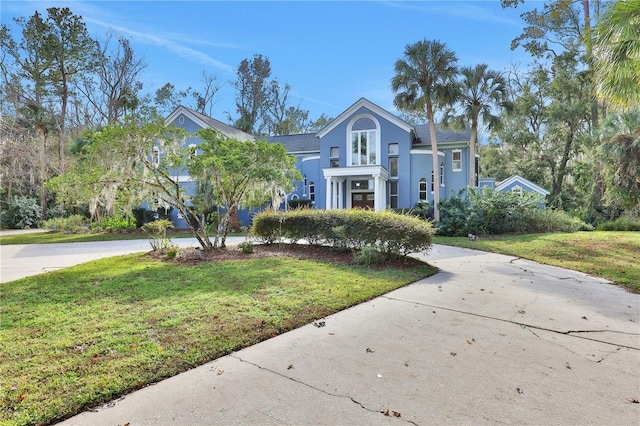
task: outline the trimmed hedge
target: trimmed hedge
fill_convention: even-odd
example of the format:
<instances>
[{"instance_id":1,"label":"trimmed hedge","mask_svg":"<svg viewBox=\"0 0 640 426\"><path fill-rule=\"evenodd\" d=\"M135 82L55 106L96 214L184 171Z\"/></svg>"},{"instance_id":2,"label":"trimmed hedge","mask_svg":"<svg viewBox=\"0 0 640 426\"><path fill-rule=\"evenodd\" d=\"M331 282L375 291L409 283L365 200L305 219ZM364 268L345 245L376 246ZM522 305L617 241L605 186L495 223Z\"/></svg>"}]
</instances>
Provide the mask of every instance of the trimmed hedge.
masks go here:
<instances>
[{"instance_id":1,"label":"trimmed hedge","mask_svg":"<svg viewBox=\"0 0 640 426\"><path fill-rule=\"evenodd\" d=\"M401 215L391 211L376 212L369 210L356 209L346 210L322 210L300 209L287 212L268 210L261 212L254 217L250 235L268 244L287 239L294 242L303 240L312 245L327 245L340 249L350 249L356 253L365 248L373 247L382 253L385 259L392 259L412 253L428 250L431 246L434 229L430 223L411 216Z\"/></svg>"}]
</instances>

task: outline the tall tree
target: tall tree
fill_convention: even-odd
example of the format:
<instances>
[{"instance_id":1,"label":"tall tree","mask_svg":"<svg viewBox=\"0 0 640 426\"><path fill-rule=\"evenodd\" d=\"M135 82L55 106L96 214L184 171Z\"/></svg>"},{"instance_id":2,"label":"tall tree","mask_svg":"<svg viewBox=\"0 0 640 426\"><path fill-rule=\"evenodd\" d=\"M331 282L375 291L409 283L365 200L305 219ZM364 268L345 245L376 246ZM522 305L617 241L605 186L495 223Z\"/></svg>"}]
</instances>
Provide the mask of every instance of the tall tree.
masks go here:
<instances>
[{"instance_id":1,"label":"tall tree","mask_svg":"<svg viewBox=\"0 0 640 426\"><path fill-rule=\"evenodd\" d=\"M300 106L293 106L289 104L289 94L291 87L287 84L282 85L275 79L270 82L270 92L267 104L267 114L266 118L267 124L267 133L270 135L286 135L304 133L308 127L308 110L301 109Z\"/></svg>"},{"instance_id":2,"label":"tall tree","mask_svg":"<svg viewBox=\"0 0 640 426\"><path fill-rule=\"evenodd\" d=\"M403 59L397 60L394 67L395 74L391 83L393 91L397 93L394 99L394 104L398 109L424 113L427 118L429 125L432 150L434 184L434 219L437 223L440 217L438 205L440 196L438 148L436 134L436 127L434 112L456 101L456 86L455 79L458 73L457 56L443 43L437 40L430 41L426 39L406 46Z\"/></svg>"},{"instance_id":3,"label":"tall tree","mask_svg":"<svg viewBox=\"0 0 640 426\"><path fill-rule=\"evenodd\" d=\"M501 73L488 69L488 64L480 64L473 67L464 67L460 69L459 94L459 102L462 109L462 114L453 119L458 121L458 126L470 125L470 134L469 186L473 187L477 186L475 161L479 126L479 122L485 125L488 130L497 130L501 124L500 116L493 111L503 109L510 110L512 106L507 94L507 82Z\"/></svg>"},{"instance_id":4,"label":"tall tree","mask_svg":"<svg viewBox=\"0 0 640 426\"><path fill-rule=\"evenodd\" d=\"M47 54L49 43L48 36L49 26L39 13L35 12L28 20L24 18L13 18L22 30L22 36L18 44L4 24L1 29L1 44L3 56L2 78L4 86L3 99L10 100L9 104L3 101L3 114L13 115L18 118L18 124L28 129L33 129L33 137L39 145L37 160L30 162L38 165L38 171L41 207L44 214L47 204L47 194L43 182L48 178L47 155L47 135L54 129L51 125L54 119L54 114L49 101L49 96L52 90L48 75L53 67L52 60ZM21 139L21 143L30 143L25 139Z\"/></svg>"},{"instance_id":5,"label":"tall tree","mask_svg":"<svg viewBox=\"0 0 640 426\"><path fill-rule=\"evenodd\" d=\"M140 101L140 94L143 84L139 79L142 72L147 66L143 58L138 57L131 46L129 40L123 37L118 37L114 48L112 41L115 35L110 31L103 43L98 42L98 58L95 73L87 73L82 76L77 87L98 114L98 119L92 124L109 124L122 118L127 113L131 113L136 108Z\"/></svg>"},{"instance_id":6,"label":"tall tree","mask_svg":"<svg viewBox=\"0 0 640 426\"><path fill-rule=\"evenodd\" d=\"M89 35L87 28L81 17L73 14L69 8L54 8L47 8L48 16L45 36L47 41L46 49L43 53L51 62L48 78L55 90L55 95L58 101L56 119L58 134L58 150L59 172L64 174L64 145L66 134L66 128L67 112L74 82L85 72L90 72L94 69L97 58L96 43Z\"/></svg>"},{"instance_id":7,"label":"tall tree","mask_svg":"<svg viewBox=\"0 0 640 426\"><path fill-rule=\"evenodd\" d=\"M636 106L640 105L640 2L636 1L621 0L612 3L597 26L594 53L595 78L597 91L600 98L620 107Z\"/></svg>"},{"instance_id":8,"label":"tall tree","mask_svg":"<svg viewBox=\"0 0 640 426\"><path fill-rule=\"evenodd\" d=\"M220 221L220 228L212 246L224 248L230 222L235 211L243 207L259 207L271 198L271 188L282 188L283 192L289 192L293 187L294 180L301 180L300 172L295 168L295 157L288 154L285 145L269 143L265 140L240 141L226 138L213 129L202 129L197 132L203 141L198 147L203 153L188 159L188 168L191 175L200 183L208 183L214 190L214 197L218 205L226 210Z\"/></svg>"},{"instance_id":9,"label":"tall tree","mask_svg":"<svg viewBox=\"0 0 640 426\"><path fill-rule=\"evenodd\" d=\"M270 97L270 84L269 79L271 75L271 67L269 59L257 53L251 60L243 59L236 71L237 79L233 84L237 91L236 100L236 112L240 115L235 121L235 127L249 134L261 134L265 129L266 124L264 120L265 114L267 110Z\"/></svg>"},{"instance_id":10,"label":"tall tree","mask_svg":"<svg viewBox=\"0 0 640 426\"><path fill-rule=\"evenodd\" d=\"M161 114L168 115L180 105L185 106L205 115L212 116L215 102L215 97L220 89L216 76L203 71L202 74L202 80L203 85L201 90L197 90L189 86L186 90L177 90L173 84L167 83L155 92L155 102Z\"/></svg>"}]
</instances>

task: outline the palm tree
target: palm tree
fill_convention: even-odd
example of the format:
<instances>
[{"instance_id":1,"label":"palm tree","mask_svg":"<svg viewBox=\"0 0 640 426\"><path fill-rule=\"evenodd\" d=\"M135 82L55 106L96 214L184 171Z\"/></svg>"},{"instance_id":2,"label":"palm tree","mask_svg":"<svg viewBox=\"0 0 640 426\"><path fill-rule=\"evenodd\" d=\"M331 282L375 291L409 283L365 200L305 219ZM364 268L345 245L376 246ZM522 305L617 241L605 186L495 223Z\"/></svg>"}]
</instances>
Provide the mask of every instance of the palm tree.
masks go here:
<instances>
[{"instance_id":1,"label":"palm tree","mask_svg":"<svg viewBox=\"0 0 640 426\"><path fill-rule=\"evenodd\" d=\"M394 104L398 109L410 112L426 113L429 126L432 151L433 166L434 208L434 221L438 222L440 218L438 206L440 195L438 150L434 117L434 111L454 102L456 98L456 89L455 78L458 72L457 63L458 57L445 44L437 40L430 41L426 39L406 46L403 59L396 60L394 69L396 74L392 80L392 90L397 93L394 99Z\"/></svg>"},{"instance_id":2,"label":"palm tree","mask_svg":"<svg viewBox=\"0 0 640 426\"><path fill-rule=\"evenodd\" d=\"M459 83L459 102L462 108L462 114L452 118L458 127L463 127L470 123L470 141L469 186L476 187L476 172L475 161L479 120L483 123L488 130L496 130L500 128L500 117L492 113L492 108L511 110L512 105L507 96L507 83L501 73L489 69L487 64L480 64L473 67L463 67L460 71L461 79ZM445 117L445 122L449 120L449 113Z\"/></svg>"},{"instance_id":3,"label":"palm tree","mask_svg":"<svg viewBox=\"0 0 640 426\"><path fill-rule=\"evenodd\" d=\"M594 52L595 78L598 93L601 98L619 106L625 107L640 104L640 1L621 0L613 3L597 26Z\"/></svg>"}]
</instances>

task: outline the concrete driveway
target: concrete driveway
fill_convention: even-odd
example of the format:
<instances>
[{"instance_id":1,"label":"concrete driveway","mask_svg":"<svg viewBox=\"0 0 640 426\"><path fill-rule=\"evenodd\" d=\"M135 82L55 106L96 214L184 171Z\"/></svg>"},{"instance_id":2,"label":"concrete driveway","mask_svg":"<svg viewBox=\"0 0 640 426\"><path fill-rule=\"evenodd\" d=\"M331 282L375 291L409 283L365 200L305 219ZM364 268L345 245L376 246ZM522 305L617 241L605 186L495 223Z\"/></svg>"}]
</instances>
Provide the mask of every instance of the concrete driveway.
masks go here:
<instances>
[{"instance_id":1,"label":"concrete driveway","mask_svg":"<svg viewBox=\"0 0 640 426\"><path fill-rule=\"evenodd\" d=\"M29 276L35 275L76 265L82 263L103 258L141 252L146 252L152 250L147 239L131 240L96 242L68 243L13 245L4 245L0 247L0 284ZM171 241L180 247L198 247L199 245L195 238L177 238ZM246 239L243 237L227 237L227 244L235 244Z\"/></svg>"},{"instance_id":2,"label":"concrete driveway","mask_svg":"<svg viewBox=\"0 0 640 426\"><path fill-rule=\"evenodd\" d=\"M189 371L65 421L64 425L152 425L175 424L202 425L258 424L262 425L443 424L478 424L639 425L640 406L640 297L587 275L511 257L436 245L426 259L441 269L438 274L365 303Z\"/></svg>"}]
</instances>

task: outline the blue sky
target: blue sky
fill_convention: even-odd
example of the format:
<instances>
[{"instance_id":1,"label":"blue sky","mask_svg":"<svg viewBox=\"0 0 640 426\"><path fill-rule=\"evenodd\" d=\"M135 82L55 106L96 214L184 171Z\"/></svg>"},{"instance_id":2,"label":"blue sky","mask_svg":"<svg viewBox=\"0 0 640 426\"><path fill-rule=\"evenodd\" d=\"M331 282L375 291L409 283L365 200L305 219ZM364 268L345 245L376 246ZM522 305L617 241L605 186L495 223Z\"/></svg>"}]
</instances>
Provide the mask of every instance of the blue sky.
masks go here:
<instances>
[{"instance_id":1,"label":"blue sky","mask_svg":"<svg viewBox=\"0 0 640 426\"><path fill-rule=\"evenodd\" d=\"M512 64L526 65L531 59L522 48L510 50L511 40L520 34L524 25L519 15L526 10L542 6L542 1L529 1L515 9L501 9L499 1L324 1L251 2L247 1L54 1L2 0L0 14L1 23L12 26L12 17L30 17L37 9L45 16L47 7L69 7L73 13L82 16L92 37L102 40L109 29L129 38L136 54L143 56L148 65L142 76L145 92L152 93L169 81L179 89L201 88L202 71L215 75L222 86L214 110L214 117L226 122L226 110L236 117L234 105L235 92L230 82L235 79L234 70L242 60L259 53L270 59L273 77L290 85L292 102L310 111L310 118L315 119L323 113L334 118L362 96L395 113L390 85L395 61L402 58L405 46L423 39L439 39L455 51L461 66L486 63L493 69L501 71L510 69ZM19 34L13 28L12 33L16 38Z\"/></svg>"}]
</instances>

